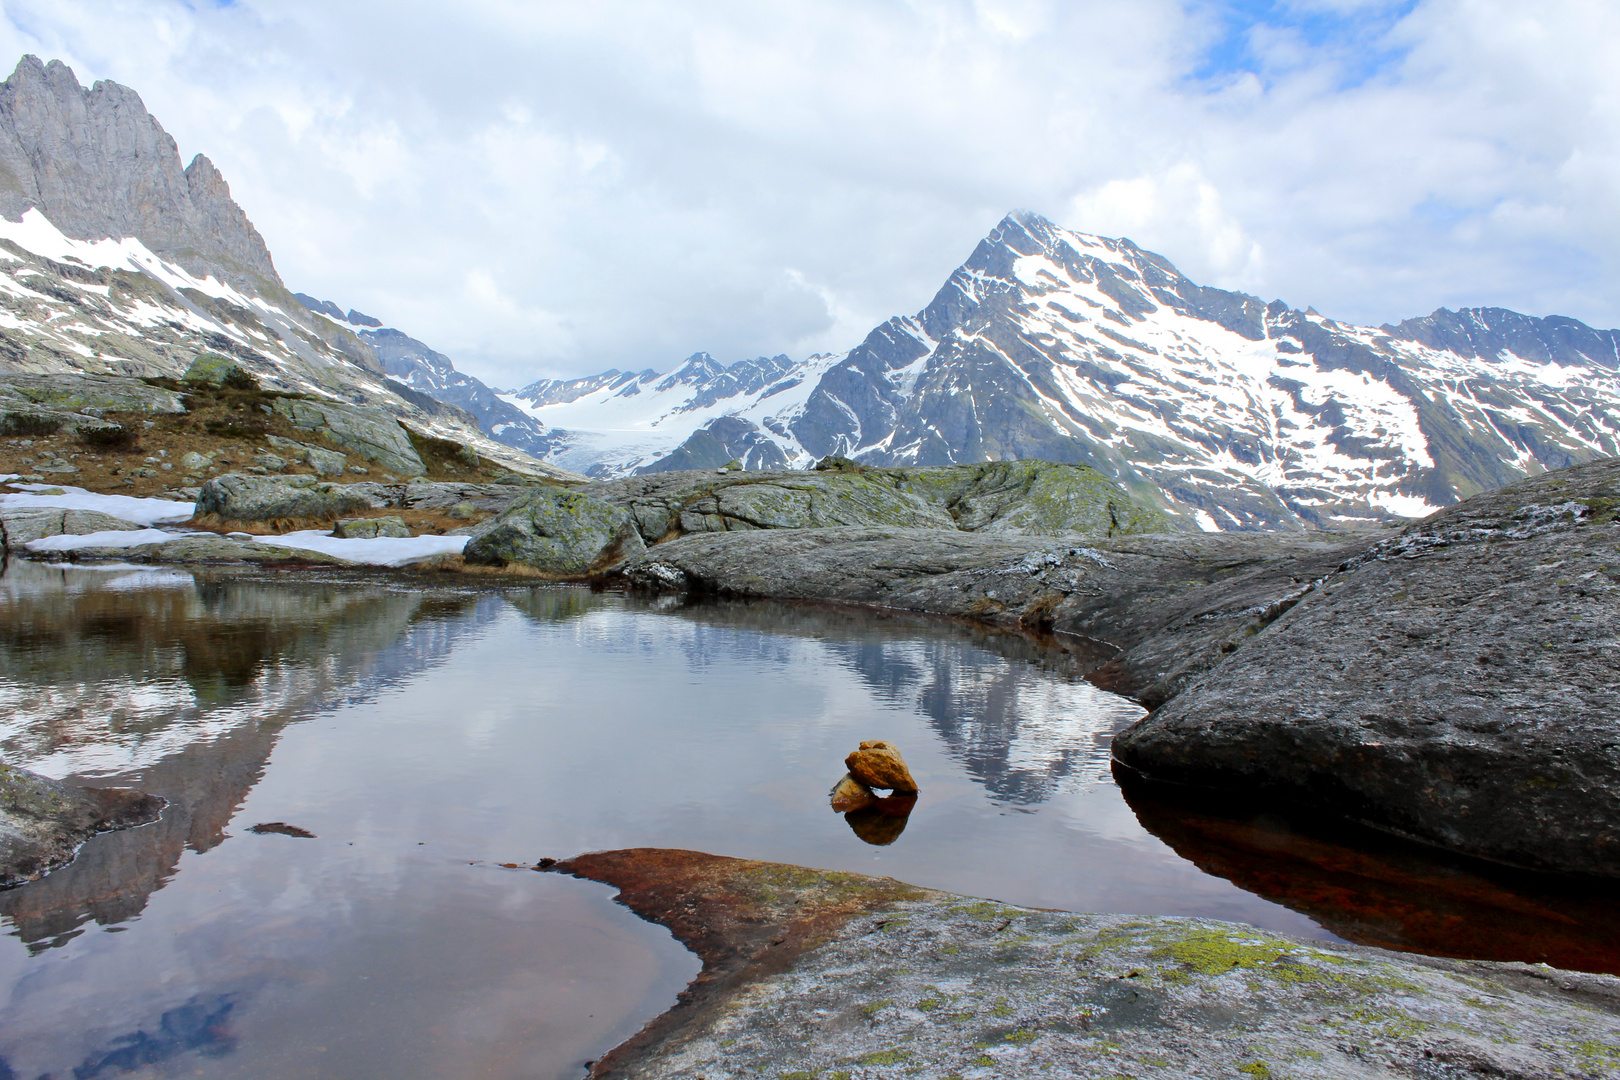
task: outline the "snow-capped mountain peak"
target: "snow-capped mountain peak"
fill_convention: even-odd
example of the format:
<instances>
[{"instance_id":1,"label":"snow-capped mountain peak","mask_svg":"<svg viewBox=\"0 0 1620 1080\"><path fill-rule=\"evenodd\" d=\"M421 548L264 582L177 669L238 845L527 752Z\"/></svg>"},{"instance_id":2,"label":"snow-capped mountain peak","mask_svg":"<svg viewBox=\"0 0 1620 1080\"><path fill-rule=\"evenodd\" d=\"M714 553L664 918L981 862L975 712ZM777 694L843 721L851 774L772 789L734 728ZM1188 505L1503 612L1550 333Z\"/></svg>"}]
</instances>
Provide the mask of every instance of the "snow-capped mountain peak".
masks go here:
<instances>
[{"instance_id":1,"label":"snow-capped mountain peak","mask_svg":"<svg viewBox=\"0 0 1620 1080\"><path fill-rule=\"evenodd\" d=\"M604 476L682 466L806 464L829 453L875 464L932 464L1022 457L1091 463L1201 528L1293 528L1422 513L1529 472L1620 451L1620 385L1616 381L1618 335L1563 318L1538 319L1492 308L1447 312L1373 330L1247 295L1197 285L1165 259L1130 242L1066 230L1033 213L1016 212L1003 219L919 313L886 320L849 352L800 361L762 357L725 366L699 352L665 375L608 372L588 379L537 383L504 398L547 426L556 463Z\"/></svg>"}]
</instances>

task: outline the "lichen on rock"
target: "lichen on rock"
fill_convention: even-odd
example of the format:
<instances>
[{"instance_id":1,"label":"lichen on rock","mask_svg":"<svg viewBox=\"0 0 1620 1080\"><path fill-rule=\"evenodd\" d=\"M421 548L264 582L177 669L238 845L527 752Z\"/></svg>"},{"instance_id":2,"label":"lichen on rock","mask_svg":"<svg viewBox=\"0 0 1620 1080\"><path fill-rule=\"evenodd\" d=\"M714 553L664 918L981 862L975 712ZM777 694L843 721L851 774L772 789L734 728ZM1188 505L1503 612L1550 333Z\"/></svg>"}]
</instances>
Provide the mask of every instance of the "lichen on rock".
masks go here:
<instances>
[{"instance_id":1,"label":"lichen on rock","mask_svg":"<svg viewBox=\"0 0 1620 1080\"><path fill-rule=\"evenodd\" d=\"M614 885L631 911L667 926L704 960L704 969L675 1007L595 1064L593 1078L740 1077L1044 1076L1164 1078L1265 1076L1311 1078L1610 1075L1620 1058L1620 980L1529 965L1455 961L1299 940L1249 927L1203 919L1081 914L1031 909L909 887L891 880L656 848L587 854L555 865L556 870Z\"/></svg>"},{"instance_id":2,"label":"lichen on rock","mask_svg":"<svg viewBox=\"0 0 1620 1080\"><path fill-rule=\"evenodd\" d=\"M499 566L517 565L559 576L579 576L645 548L628 511L566 488L546 487L534 491L474 530L462 555L468 563Z\"/></svg>"}]
</instances>

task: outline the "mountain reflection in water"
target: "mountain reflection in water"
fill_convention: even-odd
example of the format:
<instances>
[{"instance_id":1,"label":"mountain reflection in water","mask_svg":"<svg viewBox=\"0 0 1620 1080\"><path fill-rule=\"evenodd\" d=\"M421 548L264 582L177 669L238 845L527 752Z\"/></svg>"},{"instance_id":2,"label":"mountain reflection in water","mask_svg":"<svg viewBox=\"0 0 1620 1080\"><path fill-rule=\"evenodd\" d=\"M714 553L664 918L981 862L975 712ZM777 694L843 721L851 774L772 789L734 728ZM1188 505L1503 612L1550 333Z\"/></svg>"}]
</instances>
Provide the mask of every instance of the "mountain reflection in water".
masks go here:
<instances>
[{"instance_id":1,"label":"mountain reflection in water","mask_svg":"<svg viewBox=\"0 0 1620 1080\"><path fill-rule=\"evenodd\" d=\"M141 787L171 800L158 824L92 838L72 865L0 896L0 914L21 947L0 948L0 1077L157 1072L260 1079L313 1075L568 1076L667 1006L697 966L663 929L635 920L601 885L499 866L615 846L667 846L871 873L1032 906L1211 916L1298 933L1463 953L1480 946L1466 925L1523 917L1522 948L1541 948L1538 926L1564 921L1568 942L1610 940L1580 921L1600 909L1558 907L1525 882L1473 891L1467 907L1435 891L1400 892L1428 871L1373 850L1309 848L1303 831L1268 839L1195 810L1122 793L1109 772L1108 739L1142 710L1084 681L1112 650L1071 639L1044 639L923 617L770 603L652 601L578 589L424 587L419 579L300 574L90 571L23 563L0 575L0 756L51 775ZM828 772L863 738L894 741L926 794L911 813L855 823L827 811ZM293 822L314 836L251 835L252 822Z\"/></svg>"}]
</instances>

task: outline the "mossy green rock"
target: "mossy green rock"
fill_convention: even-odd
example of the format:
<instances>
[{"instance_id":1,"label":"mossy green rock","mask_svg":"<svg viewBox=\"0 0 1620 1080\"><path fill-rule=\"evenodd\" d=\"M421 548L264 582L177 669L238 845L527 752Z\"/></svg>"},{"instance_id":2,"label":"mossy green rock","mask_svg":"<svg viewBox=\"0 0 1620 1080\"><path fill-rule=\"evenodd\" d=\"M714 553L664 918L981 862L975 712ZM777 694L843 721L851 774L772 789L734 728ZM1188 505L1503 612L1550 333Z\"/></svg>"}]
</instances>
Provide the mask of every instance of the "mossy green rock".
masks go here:
<instances>
[{"instance_id":1,"label":"mossy green rock","mask_svg":"<svg viewBox=\"0 0 1620 1080\"><path fill-rule=\"evenodd\" d=\"M246 390L258 389L258 380L231 358L215 353L204 352L198 354L182 376L182 381L187 383Z\"/></svg>"},{"instance_id":2,"label":"mossy green rock","mask_svg":"<svg viewBox=\"0 0 1620 1080\"><path fill-rule=\"evenodd\" d=\"M1133 499L1123 488L1088 466L1030 460L919 468L847 468L797 472L666 472L593 484L581 489L593 497L628 508L647 542L678 534L779 529L813 529L853 526L942 529L1026 535L1113 536L1172 531L1174 526L1163 513Z\"/></svg>"},{"instance_id":3,"label":"mossy green rock","mask_svg":"<svg viewBox=\"0 0 1620 1080\"><path fill-rule=\"evenodd\" d=\"M462 554L468 563L499 566L516 565L560 576L582 575L621 558L645 550L628 510L564 488L542 488L523 498L502 513L476 528Z\"/></svg>"}]
</instances>

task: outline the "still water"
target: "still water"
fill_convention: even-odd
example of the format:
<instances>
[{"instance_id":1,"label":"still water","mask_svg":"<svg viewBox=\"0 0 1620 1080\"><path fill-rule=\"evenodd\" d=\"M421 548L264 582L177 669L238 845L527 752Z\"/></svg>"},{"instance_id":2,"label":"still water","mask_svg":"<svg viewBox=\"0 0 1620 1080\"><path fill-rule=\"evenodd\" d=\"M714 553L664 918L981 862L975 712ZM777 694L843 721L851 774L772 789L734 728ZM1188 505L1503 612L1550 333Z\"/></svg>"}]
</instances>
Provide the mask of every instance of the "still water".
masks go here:
<instances>
[{"instance_id":1,"label":"still water","mask_svg":"<svg viewBox=\"0 0 1620 1080\"><path fill-rule=\"evenodd\" d=\"M73 865L0 897L0 1077L440 1078L580 1077L585 1065L670 1004L698 965L669 935L615 906L607 887L503 865L620 846L665 846L894 876L910 882L1038 907L1211 916L1313 937L1598 967L1620 966L1620 909L1604 896L1486 873L1371 838L1321 830L1260 809L1189 807L1117 786L1109 771L1108 739L1141 709L1084 681L1100 658L1081 646L915 618L761 603L668 603L566 588L466 589L316 575L217 576L162 570L96 571L13 563L0 578L0 759L53 776L150 790L171 800L160 823L91 839ZM825 794L862 738L899 745L923 792L901 835L875 847L828 807ZM313 838L249 831L264 822L293 825Z\"/></svg>"}]
</instances>

